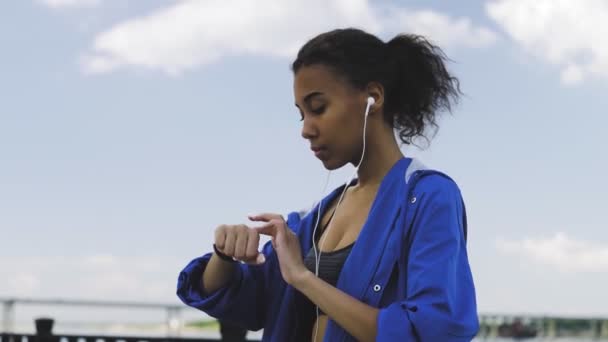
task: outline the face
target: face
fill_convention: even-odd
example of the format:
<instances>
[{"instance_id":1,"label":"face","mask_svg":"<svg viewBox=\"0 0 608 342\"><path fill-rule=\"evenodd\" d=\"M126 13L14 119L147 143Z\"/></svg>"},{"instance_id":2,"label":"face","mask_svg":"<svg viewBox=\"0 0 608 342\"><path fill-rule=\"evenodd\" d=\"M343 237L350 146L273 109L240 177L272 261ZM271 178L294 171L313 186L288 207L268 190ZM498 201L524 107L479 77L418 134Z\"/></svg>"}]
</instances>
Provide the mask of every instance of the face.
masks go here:
<instances>
[{"instance_id":1,"label":"face","mask_svg":"<svg viewBox=\"0 0 608 342\"><path fill-rule=\"evenodd\" d=\"M362 152L364 116L367 96L366 92L354 88L342 78L337 76L331 69L323 65L302 66L295 75L294 84L295 105L299 110L302 121L302 137L309 141L312 152L321 160L326 168L330 170L337 169L348 163L356 164Z\"/></svg>"}]
</instances>

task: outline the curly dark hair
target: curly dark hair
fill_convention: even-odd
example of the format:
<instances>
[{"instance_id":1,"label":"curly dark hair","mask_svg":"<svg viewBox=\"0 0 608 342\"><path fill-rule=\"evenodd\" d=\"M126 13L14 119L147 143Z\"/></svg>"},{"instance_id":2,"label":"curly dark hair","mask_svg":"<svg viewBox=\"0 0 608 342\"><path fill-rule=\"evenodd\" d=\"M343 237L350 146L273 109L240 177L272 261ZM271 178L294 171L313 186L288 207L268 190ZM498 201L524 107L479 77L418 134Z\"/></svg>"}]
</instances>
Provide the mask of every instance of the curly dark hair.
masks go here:
<instances>
[{"instance_id":1,"label":"curly dark hair","mask_svg":"<svg viewBox=\"0 0 608 342\"><path fill-rule=\"evenodd\" d=\"M451 112L452 104L457 103L461 94L459 81L448 72L444 62L448 59L442 50L420 35L408 34L399 34L386 43L374 35L356 28L344 28L323 33L313 38L303 45L291 67L294 74L302 67L317 64L326 65L357 89L364 89L372 81L379 82L385 88L384 118L394 129L398 130L400 139L405 144L410 145L417 136L427 138L425 133L428 127L438 128L436 121L438 112L445 110Z\"/></svg>"}]
</instances>

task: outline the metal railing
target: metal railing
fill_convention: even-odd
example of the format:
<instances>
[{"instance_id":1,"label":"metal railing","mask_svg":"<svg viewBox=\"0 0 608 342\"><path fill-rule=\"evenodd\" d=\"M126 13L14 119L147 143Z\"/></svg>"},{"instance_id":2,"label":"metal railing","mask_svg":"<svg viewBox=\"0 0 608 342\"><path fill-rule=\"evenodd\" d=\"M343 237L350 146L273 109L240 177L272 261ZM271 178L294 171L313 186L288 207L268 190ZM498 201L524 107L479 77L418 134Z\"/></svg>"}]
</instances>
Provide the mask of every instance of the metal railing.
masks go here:
<instances>
[{"instance_id":1,"label":"metal railing","mask_svg":"<svg viewBox=\"0 0 608 342\"><path fill-rule=\"evenodd\" d=\"M8 334L2 333L0 336L0 342L209 342L230 341L228 340L208 339L173 337L149 337L127 336L93 335L69 334L70 335L63 334L47 336L43 336L36 334ZM254 340L243 340L247 342L257 342Z\"/></svg>"},{"instance_id":2,"label":"metal railing","mask_svg":"<svg viewBox=\"0 0 608 342\"><path fill-rule=\"evenodd\" d=\"M2 326L0 331L4 333L12 333L14 330L16 305L40 305L59 306L82 307L93 308L91 307L104 308L144 309L163 310L167 313L165 323L167 328L168 336L179 336L183 323L181 316L181 312L189 308L182 305L175 305L155 303L128 302L108 301L75 300L53 299L38 299L16 298L0 298L0 304L2 304Z\"/></svg>"},{"instance_id":3,"label":"metal railing","mask_svg":"<svg viewBox=\"0 0 608 342\"><path fill-rule=\"evenodd\" d=\"M1 330L2 336L1 342L48 342L40 340L40 335L15 334L13 327L15 309L16 305L41 305L83 307L141 309L166 310L166 321L167 335L163 337L149 337L82 335L60 335L60 341L55 338L49 342L73 342L122 341L126 342L143 341L157 342L164 341L181 341L188 342L219 341L211 339L196 339L179 337L184 324L181 313L192 308L182 305L129 302L48 299L44 300L16 298L0 298L3 313ZM509 336L515 333L522 327L530 331L524 331L536 336L549 338L563 336L585 336L592 339L608 339L608 318L592 317L586 318L573 318L523 315L483 314L479 316L480 330L477 337L482 338L501 336ZM523 325L515 323L522 321Z\"/></svg>"}]
</instances>

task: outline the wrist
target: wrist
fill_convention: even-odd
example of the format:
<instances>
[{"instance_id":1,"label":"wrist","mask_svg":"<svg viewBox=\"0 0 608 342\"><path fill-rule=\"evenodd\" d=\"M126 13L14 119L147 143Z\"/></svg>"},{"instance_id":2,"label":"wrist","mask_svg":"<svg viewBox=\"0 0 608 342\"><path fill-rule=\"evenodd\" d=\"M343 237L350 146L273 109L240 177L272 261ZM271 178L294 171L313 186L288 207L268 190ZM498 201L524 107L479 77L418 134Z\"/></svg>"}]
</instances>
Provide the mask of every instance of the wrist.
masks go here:
<instances>
[{"instance_id":1,"label":"wrist","mask_svg":"<svg viewBox=\"0 0 608 342\"><path fill-rule=\"evenodd\" d=\"M229 262L232 263L236 263L236 261L231 257L223 253L219 250L215 244L213 244L214 253L217 257L223 261Z\"/></svg>"},{"instance_id":2,"label":"wrist","mask_svg":"<svg viewBox=\"0 0 608 342\"><path fill-rule=\"evenodd\" d=\"M307 269L305 267L303 271L297 273L294 277L291 285L297 289L299 290L305 288L310 282L313 277L314 279L314 274L310 271Z\"/></svg>"}]
</instances>

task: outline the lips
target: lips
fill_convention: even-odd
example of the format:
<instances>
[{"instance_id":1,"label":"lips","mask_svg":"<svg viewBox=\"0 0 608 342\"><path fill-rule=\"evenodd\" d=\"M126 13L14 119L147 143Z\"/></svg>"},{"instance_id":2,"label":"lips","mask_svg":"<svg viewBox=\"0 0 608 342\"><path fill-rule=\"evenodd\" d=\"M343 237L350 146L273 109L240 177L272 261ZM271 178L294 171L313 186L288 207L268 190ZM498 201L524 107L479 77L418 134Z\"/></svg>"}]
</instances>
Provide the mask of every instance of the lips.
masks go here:
<instances>
[{"instance_id":1,"label":"lips","mask_svg":"<svg viewBox=\"0 0 608 342\"><path fill-rule=\"evenodd\" d=\"M324 154L325 154L326 148L321 146L311 146L311 149L317 158L322 159Z\"/></svg>"}]
</instances>

